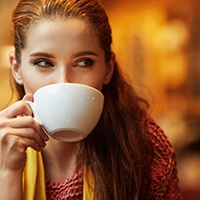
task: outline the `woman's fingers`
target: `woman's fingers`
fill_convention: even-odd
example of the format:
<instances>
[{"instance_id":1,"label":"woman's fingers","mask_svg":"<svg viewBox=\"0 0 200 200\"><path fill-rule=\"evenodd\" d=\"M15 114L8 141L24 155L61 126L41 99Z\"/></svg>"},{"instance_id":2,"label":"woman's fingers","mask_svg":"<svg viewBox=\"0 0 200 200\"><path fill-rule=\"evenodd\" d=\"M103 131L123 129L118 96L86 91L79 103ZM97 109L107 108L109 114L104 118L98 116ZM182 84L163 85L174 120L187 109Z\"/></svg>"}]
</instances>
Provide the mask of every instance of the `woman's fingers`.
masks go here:
<instances>
[{"instance_id":1,"label":"woman's fingers","mask_svg":"<svg viewBox=\"0 0 200 200\"><path fill-rule=\"evenodd\" d=\"M19 141L26 141L26 143L23 142L23 146L20 147L24 147L25 150L27 147L31 147L36 150L42 150L40 149L46 146L46 144L32 128L14 128L8 127L1 130L0 136L1 144L5 144L9 146L11 149L12 145L20 144ZM14 142L13 143L13 138L18 138L18 140Z\"/></svg>"},{"instance_id":2,"label":"woman's fingers","mask_svg":"<svg viewBox=\"0 0 200 200\"><path fill-rule=\"evenodd\" d=\"M22 100L25 101L33 101L33 94L32 93L29 93L25 94L25 95Z\"/></svg>"},{"instance_id":3,"label":"woman's fingers","mask_svg":"<svg viewBox=\"0 0 200 200\"><path fill-rule=\"evenodd\" d=\"M15 134L22 137L26 137L31 139L35 139L41 146L44 146L45 142L46 141L48 140L48 136L44 132L40 126L34 119L33 117L29 116L23 116L19 117L10 119L5 119L0 122L0 128L2 127L3 129L3 126L5 130L6 126L9 130L11 128L16 130ZM22 132L18 130L20 129L24 129L24 131Z\"/></svg>"},{"instance_id":4,"label":"woman's fingers","mask_svg":"<svg viewBox=\"0 0 200 200\"><path fill-rule=\"evenodd\" d=\"M32 111L31 109L26 102L22 101L19 101L15 103L10 106L4 110L0 112L0 117L13 118L18 117L16 116L21 116L25 115L30 116L32 115Z\"/></svg>"},{"instance_id":5,"label":"woman's fingers","mask_svg":"<svg viewBox=\"0 0 200 200\"><path fill-rule=\"evenodd\" d=\"M3 134L1 134L1 138L2 144L6 144L10 149L15 149L16 152L21 152L21 153L25 152L25 150L29 147L30 147L37 151L40 151L46 144L40 140L31 137L27 137L28 133L32 132L32 134L36 134L35 133L31 131L33 130L28 128L26 129L22 129L18 128L20 129L9 129L5 130Z\"/></svg>"},{"instance_id":6,"label":"woman's fingers","mask_svg":"<svg viewBox=\"0 0 200 200\"><path fill-rule=\"evenodd\" d=\"M31 134L33 131L30 132L28 136L28 132L26 136L26 137L30 137L32 138L36 137L41 144L41 142L39 138L37 137L40 137L43 141L47 141L48 140L48 136L46 134L42 129L38 123L36 122L32 116L32 111L28 104L23 100L30 100L31 102L33 97L32 94L28 94L26 95L25 95L22 101L17 102L10 106L4 110L0 112L0 119L1 117L0 125L0 129L7 126L7 127L18 128L33 128L35 131L35 135Z\"/></svg>"},{"instance_id":7,"label":"woman's fingers","mask_svg":"<svg viewBox=\"0 0 200 200\"><path fill-rule=\"evenodd\" d=\"M22 127L26 128L30 128L34 129L38 136L40 136L42 140L46 141L48 140L48 136L47 135L42 129L40 125L35 120L32 116L19 116L21 117L10 119L9 120L9 126L13 127L14 128L18 128ZM30 134L32 137L31 133ZM33 136L34 138L34 135Z\"/></svg>"},{"instance_id":8,"label":"woman's fingers","mask_svg":"<svg viewBox=\"0 0 200 200\"><path fill-rule=\"evenodd\" d=\"M15 103L10 106L4 110L0 112L0 167L6 169L14 169L23 170L26 160L26 148L30 147L37 151L39 151L46 146L45 140L46 142L49 138L32 116L32 111L28 104L24 101L27 100L32 101L32 94L27 94L22 100Z\"/></svg>"}]
</instances>

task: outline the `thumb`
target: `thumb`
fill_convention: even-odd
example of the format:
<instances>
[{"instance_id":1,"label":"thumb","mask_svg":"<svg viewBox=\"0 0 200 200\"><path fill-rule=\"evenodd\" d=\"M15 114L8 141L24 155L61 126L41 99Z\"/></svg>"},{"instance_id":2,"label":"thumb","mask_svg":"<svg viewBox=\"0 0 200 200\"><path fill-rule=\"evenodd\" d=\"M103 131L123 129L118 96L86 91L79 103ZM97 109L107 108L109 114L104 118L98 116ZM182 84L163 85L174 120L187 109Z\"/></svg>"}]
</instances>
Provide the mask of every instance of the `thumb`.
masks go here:
<instances>
[{"instance_id":1,"label":"thumb","mask_svg":"<svg viewBox=\"0 0 200 200\"><path fill-rule=\"evenodd\" d=\"M25 101L33 101L33 94L32 93L29 93L25 94L25 95L22 100Z\"/></svg>"}]
</instances>

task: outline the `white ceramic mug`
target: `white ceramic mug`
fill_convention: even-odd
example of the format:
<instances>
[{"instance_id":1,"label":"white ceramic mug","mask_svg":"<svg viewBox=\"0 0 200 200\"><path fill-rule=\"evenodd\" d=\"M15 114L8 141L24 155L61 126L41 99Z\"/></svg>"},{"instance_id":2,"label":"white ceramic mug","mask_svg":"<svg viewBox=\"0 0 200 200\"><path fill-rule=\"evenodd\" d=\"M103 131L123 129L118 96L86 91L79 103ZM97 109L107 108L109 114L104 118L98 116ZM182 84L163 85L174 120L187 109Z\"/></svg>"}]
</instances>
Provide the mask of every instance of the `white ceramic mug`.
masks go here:
<instances>
[{"instance_id":1,"label":"white ceramic mug","mask_svg":"<svg viewBox=\"0 0 200 200\"><path fill-rule=\"evenodd\" d=\"M92 87L80 84L70 83L59 83L45 86L41 88L34 93L34 102L26 101L31 108L35 119L45 130L48 134L54 138L62 141L71 142L78 141L84 139L94 128L98 122L100 118L102 112L104 101L104 97L102 93L98 90Z\"/></svg>"}]
</instances>

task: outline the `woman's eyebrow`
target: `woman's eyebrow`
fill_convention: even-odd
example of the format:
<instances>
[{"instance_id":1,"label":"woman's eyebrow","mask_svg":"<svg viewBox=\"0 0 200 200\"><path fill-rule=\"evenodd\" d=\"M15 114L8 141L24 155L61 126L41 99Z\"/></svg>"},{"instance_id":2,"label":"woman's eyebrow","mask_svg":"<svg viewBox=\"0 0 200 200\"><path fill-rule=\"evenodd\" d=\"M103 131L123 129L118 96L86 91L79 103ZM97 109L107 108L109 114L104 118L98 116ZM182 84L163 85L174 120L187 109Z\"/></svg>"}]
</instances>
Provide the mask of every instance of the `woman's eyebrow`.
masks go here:
<instances>
[{"instance_id":1,"label":"woman's eyebrow","mask_svg":"<svg viewBox=\"0 0 200 200\"><path fill-rule=\"evenodd\" d=\"M98 56L98 54L93 51L83 51L81 52L75 53L73 56L73 58L83 56L89 55Z\"/></svg>"},{"instance_id":2,"label":"woman's eyebrow","mask_svg":"<svg viewBox=\"0 0 200 200\"><path fill-rule=\"evenodd\" d=\"M77 57L89 55L98 56L98 54L93 51L83 51L73 54L73 56L71 57L76 58ZM55 56L53 54L41 52L35 52L33 53L32 54L31 52L30 57L34 57L39 56L50 58L55 58Z\"/></svg>"},{"instance_id":3,"label":"woman's eyebrow","mask_svg":"<svg viewBox=\"0 0 200 200\"><path fill-rule=\"evenodd\" d=\"M41 52L34 52L36 53L32 53L31 52L30 57L34 57L39 56L50 58L54 58L56 57L52 54Z\"/></svg>"}]
</instances>

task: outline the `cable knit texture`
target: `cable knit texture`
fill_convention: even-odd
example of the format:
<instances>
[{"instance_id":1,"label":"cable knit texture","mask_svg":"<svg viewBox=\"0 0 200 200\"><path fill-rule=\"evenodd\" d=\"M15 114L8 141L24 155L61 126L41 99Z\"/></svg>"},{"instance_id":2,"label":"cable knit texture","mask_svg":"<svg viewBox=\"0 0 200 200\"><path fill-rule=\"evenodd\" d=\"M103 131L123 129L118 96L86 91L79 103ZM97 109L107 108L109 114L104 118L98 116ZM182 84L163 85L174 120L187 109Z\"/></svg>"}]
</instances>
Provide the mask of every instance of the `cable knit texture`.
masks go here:
<instances>
[{"instance_id":1,"label":"cable knit texture","mask_svg":"<svg viewBox=\"0 0 200 200\"><path fill-rule=\"evenodd\" d=\"M81 200L83 197L83 170L81 169L70 178L63 182L59 183L46 182L46 187L47 199L50 200L55 200L57 199L62 200L60 199L67 200Z\"/></svg>"},{"instance_id":2,"label":"cable knit texture","mask_svg":"<svg viewBox=\"0 0 200 200\"><path fill-rule=\"evenodd\" d=\"M152 177L150 188L146 199L151 200L179 200L183 199L181 193L179 186L179 181L177 177L176 159L176 155L174 150L171 144L168 140L162 129L152 120L149 120L147 125L152 142L154 146L154 156L150 167L151 173L151 179Z\"/></svg>"}]
</instances>

